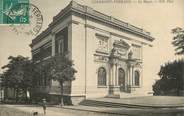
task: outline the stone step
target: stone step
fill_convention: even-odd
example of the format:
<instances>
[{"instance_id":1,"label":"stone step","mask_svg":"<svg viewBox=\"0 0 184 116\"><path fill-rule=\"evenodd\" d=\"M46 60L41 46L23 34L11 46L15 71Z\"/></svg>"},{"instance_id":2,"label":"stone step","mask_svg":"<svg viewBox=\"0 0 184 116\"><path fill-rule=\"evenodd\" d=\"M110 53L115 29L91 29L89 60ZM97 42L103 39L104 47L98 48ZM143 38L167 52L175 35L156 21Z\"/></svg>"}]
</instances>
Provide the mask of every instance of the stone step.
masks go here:
<instances>
[{"instance_id":1,"label":"stone step","mask_svg":"<svg viewBox=\"0 0 184 116\"><path fill-rule=\"evenodd\" d=\"M136 105L127 104L117 103L102 101L88 100L84 100L78 104L81 105L85 106L100 107L105 107L120 108L124 107L131 108L147 108L147 107Z\"/></svg>"},{"instance_id":2,"label":"stone step","mask_svg":"<svg viewBox=\"0 0 184 116\"><path fill-rule=\"evenodd\" d=\"M184 107L184 105L182 101L184 101L182 97L177 97L159 96L152 96L148 97L144 96L146 97L122 98L118 99L110 98L96 98L83 100L79 105L87 106L92 107L102 107L119 108L126 108L124 107L131 108L148 109L167 109L174 109L178 108L179 109L183 109ZM169 100L166 99L168 98Z\"/></svg>"},{"instance_id":3,"label":"stone step","mask_svg":"<svg viewBox=\"0 0 184 116\"><path fill-rule=\"evenodd\" d=\"M115 94L111 95L107 95L106 98L114 98L119 99L120 97L120 95L118 94Z\"/></svg>"}]
</instances>

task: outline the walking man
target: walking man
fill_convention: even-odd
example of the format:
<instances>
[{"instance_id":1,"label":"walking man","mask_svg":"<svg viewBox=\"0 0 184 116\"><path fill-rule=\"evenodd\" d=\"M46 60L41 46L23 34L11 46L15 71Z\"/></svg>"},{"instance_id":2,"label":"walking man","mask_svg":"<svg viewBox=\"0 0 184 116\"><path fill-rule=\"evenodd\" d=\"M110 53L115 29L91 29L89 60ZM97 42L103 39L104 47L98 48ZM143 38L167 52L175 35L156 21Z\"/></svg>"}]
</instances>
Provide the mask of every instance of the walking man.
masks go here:
<instances>
[{"instance_id":1,"label":"walking man","mask_svg":"<svg viewBox=\"0 0 184 116\"><path fill-rule=\"evenodd\" d=\"M43 107L44 114L46 114L46 99L42 99L43 103L42 105Z\"/></svg>"}]
</instances>

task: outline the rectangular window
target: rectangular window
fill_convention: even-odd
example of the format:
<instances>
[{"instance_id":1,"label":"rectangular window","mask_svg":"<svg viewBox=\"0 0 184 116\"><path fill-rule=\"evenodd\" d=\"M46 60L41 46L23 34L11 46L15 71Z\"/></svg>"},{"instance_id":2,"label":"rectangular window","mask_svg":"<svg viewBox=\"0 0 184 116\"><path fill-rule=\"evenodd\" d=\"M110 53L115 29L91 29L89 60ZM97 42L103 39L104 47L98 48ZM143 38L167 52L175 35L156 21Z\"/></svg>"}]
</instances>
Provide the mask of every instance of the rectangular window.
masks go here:
<instances>
[{"instance_id":1,"label":"rectangular window","mask_svg":"<svg viewBox=\"0 0 184 116\"><path fill-rule=\"evenodd\" d=\"M66 51L68 50L68 28L64 28L64 29L57 33L56 32L55 39L55 53L58 54L62 54Z\"/></svg>"},{"instance_id":2,"label":"rectangular window","mask_svg":"<svg viewBox=\"0 0 184 116\"><path fill-rule=\"evenodd\" d=\"M141 59L142 54L141 50L141 46L135 45L133 43L132 48L133 54L133 58L137 59Z\"/></svg>"},{"instance_id":3,"label":"rectangular window","mask_svg":"<svg viewBox=\"0 0 184 116\"><path fill-rule=\"evenodd\" d=\"M40 49L39 49L32 51L32 58L34 62L39 61L41 59L40 56Z\"/></svg>"},{"instance_id":4,"label":"rectangular window","mask_svg":"<svg viewBox=\"0 0 184 116\"><path fill-rule=\"evenodd\" d=\"M56 48L55 49L57 54L61 54L64 53L64 37L61 35L57 37L55 43L56 47L55 45Z\"/></svg>"},{"instance_id":5,"label":"rectangular window","mask_svg":"<svg viewBox=\"0 0 184 116\"><path fill-rule=\"evenodd\" d=\"M42 55L43 59L48 57L51 56L52 49L51 46L47 48L42 51L43 53L43 57Z\"/></svg>"},{"instance_id":6,"label":"rectangular window","mask_svg":"<svg viewBox=\"0 0 184 116\"><path fill-rule=\"evenodd\" d=\"M59 54L63 54L64 52L64 40L62 39L61 38L58 42L58 52Z\"/></svg>"},{"instance_id":7,"label":"rectangular window","mask_svg":"<svg viewBox=\"0 0 184 116\"><path fill-rule=\"evenodd\" d=\"M51 56L52 52L51 41L50 41L46 43L39 48L33 51L32 50L33 61L36 61L34 62L41 60L42 60L50 56Z\"/></svg>"}]
</instances>

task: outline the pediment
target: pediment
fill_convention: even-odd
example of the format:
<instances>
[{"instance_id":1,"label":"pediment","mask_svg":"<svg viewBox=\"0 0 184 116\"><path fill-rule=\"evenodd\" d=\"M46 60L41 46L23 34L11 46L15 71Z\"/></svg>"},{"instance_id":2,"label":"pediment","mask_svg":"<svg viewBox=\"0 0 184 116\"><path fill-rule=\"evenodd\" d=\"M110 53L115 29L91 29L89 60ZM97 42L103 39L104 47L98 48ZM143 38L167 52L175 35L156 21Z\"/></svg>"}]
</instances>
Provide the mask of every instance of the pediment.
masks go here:
<instances>
[{"instance_id":1,"label":"pediment","mask_svg":"<svg viewBox=\"0 0 184 116\"><path fill-rule=\"evenodd\" d=\"M127 56L127 52L130 47L130 45L126 42L122 40L115 40L113 44L113 49L111 50L111 54L112 56L125 57Z\"/></svg>"},{"instance_id":2,"label":"pediment","mask_svg":"<svg viewBox=\"0 0 184 116\"><path fill-rule=\"evenodd\" d=\"M130 45L126 42L122 40L115 40L113 44L114 47L119 47L117 48L121 47L127 49L131 48L130 47Z\"/></svg>"}]
</instances>

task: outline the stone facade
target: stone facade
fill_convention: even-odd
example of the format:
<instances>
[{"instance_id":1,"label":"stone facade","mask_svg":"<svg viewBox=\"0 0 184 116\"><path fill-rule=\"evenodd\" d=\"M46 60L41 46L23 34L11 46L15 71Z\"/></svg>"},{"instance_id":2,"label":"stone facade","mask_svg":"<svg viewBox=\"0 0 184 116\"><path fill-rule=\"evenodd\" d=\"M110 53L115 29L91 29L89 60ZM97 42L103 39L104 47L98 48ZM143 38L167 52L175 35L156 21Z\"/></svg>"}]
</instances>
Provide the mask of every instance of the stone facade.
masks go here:
<instances>
[{"instance_id":1,"label":"stone facade","mask_svg":"<svg viewBox=\"0 0 184 116\"><path fill-rule=\"evenodd\" d=\"M79 99L83 98L112 97L125 97L136 96L141 95L142 90L144 81L142 64L143 60L143 49L146 47L151 47L151 42L155 39L149 35L151 34L140 28L134 26L128 23L124 22L112 17L99 12L87 6L81 5L77 3L72 1L69 5L62 10L59 14L54 17L49 27L33 40L31 44L33 60L36 64L42 60L45 60L56 54L66 52L64 51L69 51L69 58L73 60L77 71L76 75L76 79L70 83L65 85L70 85L71 89L71 92L64 92L66 96L71 96L80 101ZM39 88L42 87L40 91L45 90L48 95L60 95L60 91L58 82L54 81L44 85L40 84ZM44 83L41 81L39 83Z\"/></svg>"}]
</instances>

